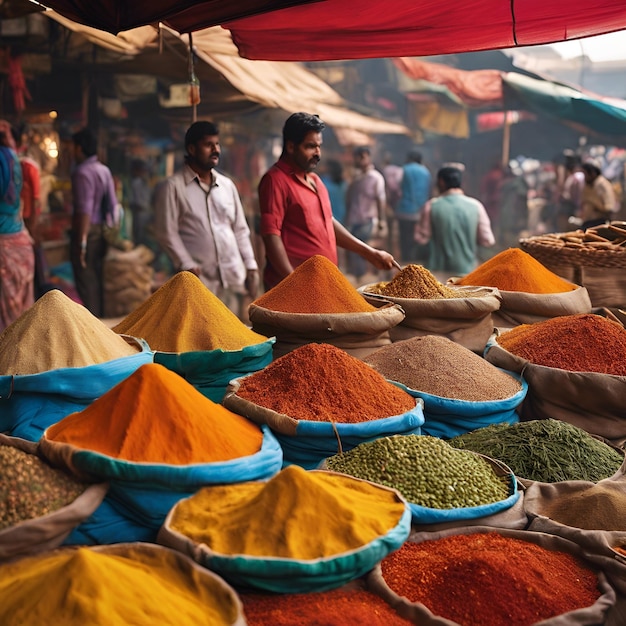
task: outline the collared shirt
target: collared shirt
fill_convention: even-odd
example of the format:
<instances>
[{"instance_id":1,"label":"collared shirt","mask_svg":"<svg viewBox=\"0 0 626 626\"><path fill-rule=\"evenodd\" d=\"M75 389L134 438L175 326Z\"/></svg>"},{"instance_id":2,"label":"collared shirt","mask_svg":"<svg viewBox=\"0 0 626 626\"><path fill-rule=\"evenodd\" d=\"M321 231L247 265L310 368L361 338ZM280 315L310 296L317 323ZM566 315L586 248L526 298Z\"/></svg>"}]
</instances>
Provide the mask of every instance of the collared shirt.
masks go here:
<instances>
[{"instance_id":1,"label":"collared shirt","mask_svg":"<svg viewBox=\"0 0 626 626\"><path fill-rule=\"evenodd\" d=\"M91 224L103 224L103 217L101 211L102 200L107 189L111 204L110 211L113 215L117 203L115 186L111 172L108 167L98 160L97 155L89 157L75 167L71 176L74 213L89 215Z\"/></svg>"},{"instance_id":2,"label":"collared shirt","mask_svg":"<svg viewBox=\"0 0 626 626\"><path fill-rule=\"evenodd\" d=\"M355 177L348 187L346 207L346 224L350 226L366 224L379 217L379 206L384 207L386 202L385 181L383 175L371 164L366 171L359 170Z\"/></svg>"},{"instance_id":3,"label":"collared shirt","mask_svg":"<svg viewBox=\"0 0 626 626\"><path fill-rule=\"evenodd\" d=\"M426 203L415 226L415 240L422 245L430 242L429 269L433 271L445 271L462 275L472 271L477 264L476 250L478 246L492 247L496 242L492 231L489 217L483 204L474 198L468 197L460 190L450 190Z\"/></svg>"},{"instance_id":4,"label":"collared shirt","mask_svg":"<svg viewBox=\"0 0 626 626\"><path fill-rule=\"evenodd\" d=\"M618 209L616 201L616 197L611 182L600 174L591 185L587 184L583 187L581 204L582 214L581 216L584 221L606 217L610 220L610 214Z\"/></svg>"},{"instance_id":5,"label":"collared shirt","mask_svg":"<svg viewBox=\"0 0 626 626\"><path fill-rule=\"evenodd\" d=\"M217 294L220 286L242 291L248 271L258 269L250 237L250 232L238 192L233 180L212 169L213 179L210 187L202 183L196 173L186 165L184 169L170 177L158 186L155 195L155 233L158 241L170 258L177 270L188 270L197 266L201 268L200 278L209 289Z\"/></svg>"},{"instance_id":6,"label":"collared shirt","mask_svg":"<svg viewBox=\"0 0 626 626\"><path fill-rule=\"evenodd\" d=\"M337 252L331 204L328 192L320 177L313 173L306 173L316 187L316 191L297 178L295 170L282 158L268 170L259 183L259 198L261 218L260 231L261 235L277 235L281 238L291 264L295 267L314 255L323 255L337 265ZM269 285L277 282L272 274L272 270L267 265L265 275Z\"/></svg>"}]
</instances>

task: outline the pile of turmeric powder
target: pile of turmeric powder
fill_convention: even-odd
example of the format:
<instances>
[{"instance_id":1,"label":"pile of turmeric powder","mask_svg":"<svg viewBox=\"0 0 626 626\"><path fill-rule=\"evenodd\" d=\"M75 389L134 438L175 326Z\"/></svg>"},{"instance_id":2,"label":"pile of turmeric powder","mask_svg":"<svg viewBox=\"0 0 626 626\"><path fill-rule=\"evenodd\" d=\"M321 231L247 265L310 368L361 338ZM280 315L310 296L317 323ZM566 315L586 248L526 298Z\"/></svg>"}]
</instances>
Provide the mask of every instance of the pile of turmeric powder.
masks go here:
<instances>
[{"instance_id":1,"label":"pile of turmeric powder","mask_svg":"<svg viewBox=\"0 0 626 626\"><path fill-rule=\"evenodd\" d=\"M185 271L176 274L157 290L141 305L113 328L114 332L142 338L146 341L152 350L176 353L194 351L207 351L219 349L229 351L234 351L267 341L266 337L251 330L191 272Z\"/></svg>"},{"instance_id":2,"label":"pile of turmeric powder","mask_svg":"<svg viewBox=\"0 0 626 626\"><path fill-rule=\"evenodd\" d=\"M149 363L137 369L133 374L81 411L71 414L47 429L43 436L47 441L69 444L78 448L133 462L185 465L226 461L255 454L261 449L263 435L259 426L205 397L183 378L159 364Z\"/></svg>"},{"instance_id":3,"label":"pile of turmeric powder","mask_svg":"<svg viewBox=\"0 0 626 626\"><path fill-rule=\"evenodd\" d=\"M324 256L316 255L306 260L278 284L253 302L257 306L274 311L289 313L318 314L353 313L374 312L376 308L368 303L341 272L336 265Z\"/></svg>"},{"instance_id":4,"label":"pile of turmeric powder","mask_svg":"<svg viewBox=\"0 0 626 626\"><path fill-rule=\"evenodd\" d=\"M249 482L203 488L190 497L177 503L172 514L170 528L199 544L203 543L218 554L287 558L307 560L329 557L360 548L388 532L399 524L407 506L395 492L371 483L358 481L349 476L319 471L308 471L296 465L290 465L267 482Z\"/></svg>"},{"instance_id":5,"label":"pile of turmeric powder","mask_svg":"<svg viewBox=\"0 0 626 626\"><path fill-rule=\"evenodd\" d=\"M483 286L494 287L504 291L509 291L539 294L561 293L571 291L577 288L575 284L568 282L547 268L529 254L519 248L510 248L497 254L477 267L476 269L460 279L456 284L466 286Z\"/></svg>"}]
</instances>

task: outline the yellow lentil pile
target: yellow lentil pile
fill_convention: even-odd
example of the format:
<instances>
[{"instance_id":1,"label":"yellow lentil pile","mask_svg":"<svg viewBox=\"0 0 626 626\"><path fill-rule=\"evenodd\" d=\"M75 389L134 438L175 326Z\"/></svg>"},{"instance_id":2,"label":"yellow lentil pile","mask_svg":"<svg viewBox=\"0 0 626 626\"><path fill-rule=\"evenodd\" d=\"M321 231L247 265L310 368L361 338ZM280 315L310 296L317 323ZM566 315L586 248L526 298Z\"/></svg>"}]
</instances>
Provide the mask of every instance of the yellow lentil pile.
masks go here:
<instances>
[{"instance_id":1,"label":"yellow lentil pile","mask_svg":"<svg viewBox=\"0 0 626 626\"><path fill-rule=\"evenodd\" d=\"M379 283L370 287L369 291L382 295L401 298L436 299L465 297L463 293L445 286L426 268L417 264L409 264L396 274L391 281Z\"/></svg>"},{"instance_id":2,"label":"yellow lentil pile","mask_svg":"<svg viewBox=\"0 0 626 626\"><path fill-rule=\"evenodd\" d=\"M0 567L0 623L7 625L36 626L53 623L68 626L102 625L117 626L132 624L139 626L179 626L191 624L210 626L228 626L235 621L238 609L234 594L227 594L227 587L217 578L210 578L198 568L191 569L181 566L179 555L172 551L161 548L152 552L129 546L124 554L110 554L88 548L66 549L34 557L28 557Z\"/></svg>"},{"instance_id":3,"label":"yellow lentil pile","mask_svg":"<svg viewBox=\"0 0 626 626\"><path fill-rule=\"evenodd\" d=\"M425 335L397 342L381 348L364 358L364 362L370 365L387 379L398 382L414 390L441 397L470 401L492 401L510 398L522 389L521 383L512 376L504 372L467 348L445 337L433 335Z\"/></svg>"},{"instance_id":4,"label":"yellow lentil pile","mask_svg":"<svg viewBox=\"0 0 626 626\"><path fill-rule=\"evenodd\" d=\"M44 516L70 504L86 489L87 485L62 471L51 467L37 456L7 445L0 445L0 465L2 473L0 484L0 530L22 522Z\"/></svg>"},{"instance_id":5,"label":"yellow lentil pile","mask_svg":"<svg viewBox=\"0 0 626 626\"><path fill-rule=\"evenodd\" d=\"M0 334L0 375L26 375L40 373L61 368L83 367L101 363L138 353L140 347L131 345L109 328L83 306L73 301L61 291L55 289L46 293Z\"/></svg>"},{"instance_id":6,"label":"yellow lentil pile","mask_svg":"<svg viewBox=\"0 0 626 626\"><path fill-rule=\"evenodd\" d=\"M303 263L277 285L255 300L253 304L263 308L275 311L289 313L320 314L375 312L376 308L368 303L334 264L324 256L314 255Z\"/></svg>"},{"instance_id":7,"label":"yellow lentil pile","mask_svg":"<svg viewBox=\"0 0 626 626\"><path fill-rule=\"evenodd\" d=\"M178 465L227 461L255 454L261 449L263 435L259 426L205 397L183 378L159 364L149 363L138 368L134 373L80 412L73 413L47 429L43 437L49 441L70 444L78 448L94 451L115 458L138 462Z\"/></svg>"},{"instance_id":8,"label":"yellow lentil pile","mask_svg":"<svg viewBox=\"0 0 626 626\"><path fill-rule=\"evenodd\" d=\"M295 464L287 467L267 482L252 482L206 487L176 505L171 520L171 529L198 543L203 543L218 554L289 558L307 560L333 556L362 547L378 537L387 533L400 522L406 506L395 492L339 474L305 470Z\"/></svg>"},{"instance_id":9,"label":"yellow lentil pile","mask_svg":"<svg viewBox=\"0 0 626 626\"><path fill-rule=\"evenodd\" d=\"M267 341L266 337L251 330L191 272L184 271L176 274L163 285L141 305L113 328L114 332L143 338L152 350L177 353L181 352L217 350L234 351Z\"/></svg>"}]
</instances>

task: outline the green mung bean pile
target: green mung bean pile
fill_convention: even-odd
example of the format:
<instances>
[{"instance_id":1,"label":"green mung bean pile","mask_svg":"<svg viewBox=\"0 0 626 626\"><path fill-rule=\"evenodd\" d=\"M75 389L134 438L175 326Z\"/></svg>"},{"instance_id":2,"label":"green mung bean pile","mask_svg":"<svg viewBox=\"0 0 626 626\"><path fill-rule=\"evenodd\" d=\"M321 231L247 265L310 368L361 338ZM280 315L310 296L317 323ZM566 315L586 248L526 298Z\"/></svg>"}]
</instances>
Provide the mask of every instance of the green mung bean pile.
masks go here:
<instances>
[{"instance_id":1,"label":"green mung bean pile","mask_svg":"<svg viewBox=\"0 0 626 626\"><path fill-rule=\"evenodd\" d=\"M456 448L471 450L502 461L509 467L517 477L540 482L552 483L569 480L582 480L595 482L612 476L620 467L624 459L622 454L603 442L593 437L584 430L566 422L554 419L521 422L512 425L502 424L494 424L448 440L449 444Z\"/></svg>"},{"instance_id":2,"label":"green mung bean pile","mask_svg":"<svg viewBox=\"0 0 626 626\"><path fill-rule=\"evenodd\" d=\"M411 503L431 508L440 509L464 508L483 505L504 500L509 496L509 482L507 476L498 476L490 464L483 458L469 451L455 449L446 442L438 438L424 435L396 435L361 444L350 450L326 459L326 469L347 474L396 489Z\"/></svg>"},{"instance_id":3,"label":"green mung bean pile","mask_svg":"<svg viewBox=\"0 0 626 626\"><path fill-rule=\"evenodd\" d=\"M24 521L31 520L53 512L69 504L85 491L86 485L58 469L53 468L37 457L12 446L0 445L0 465L2 476L0 483L0 530Z\"/></svg>"}]
</instances>

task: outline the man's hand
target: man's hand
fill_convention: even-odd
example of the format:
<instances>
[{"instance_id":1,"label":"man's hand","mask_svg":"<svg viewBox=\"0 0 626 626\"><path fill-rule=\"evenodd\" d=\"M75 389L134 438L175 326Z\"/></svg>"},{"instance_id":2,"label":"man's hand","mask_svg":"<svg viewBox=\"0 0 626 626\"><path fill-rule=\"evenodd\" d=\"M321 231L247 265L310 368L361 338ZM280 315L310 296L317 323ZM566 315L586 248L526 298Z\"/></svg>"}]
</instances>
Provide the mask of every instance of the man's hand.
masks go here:
<instances>
[{"instance_id":1,"label":"man's hand","mask_svg":"<svg viewBox=\"0 0 626 626\"><path fill-rule=\"evenodd\" d=\"M378 269L381 270L391 270L394 266L394 259L393 255L383 250L371 248L370 254L366 257L368 261Z\"/></svg>"},{"instance_id":2,"label":"man's hand","mask_svg":"<svg viewBox=\"0 0 626 626\"><path fill-rule=\"evenodd\" d=\"M259 275L258 270L251 269L247 271L247 275L245 281L245 287L248 294L252 299L256 298L258 292L259 282Z\"/></svg>"}]
</instances>

